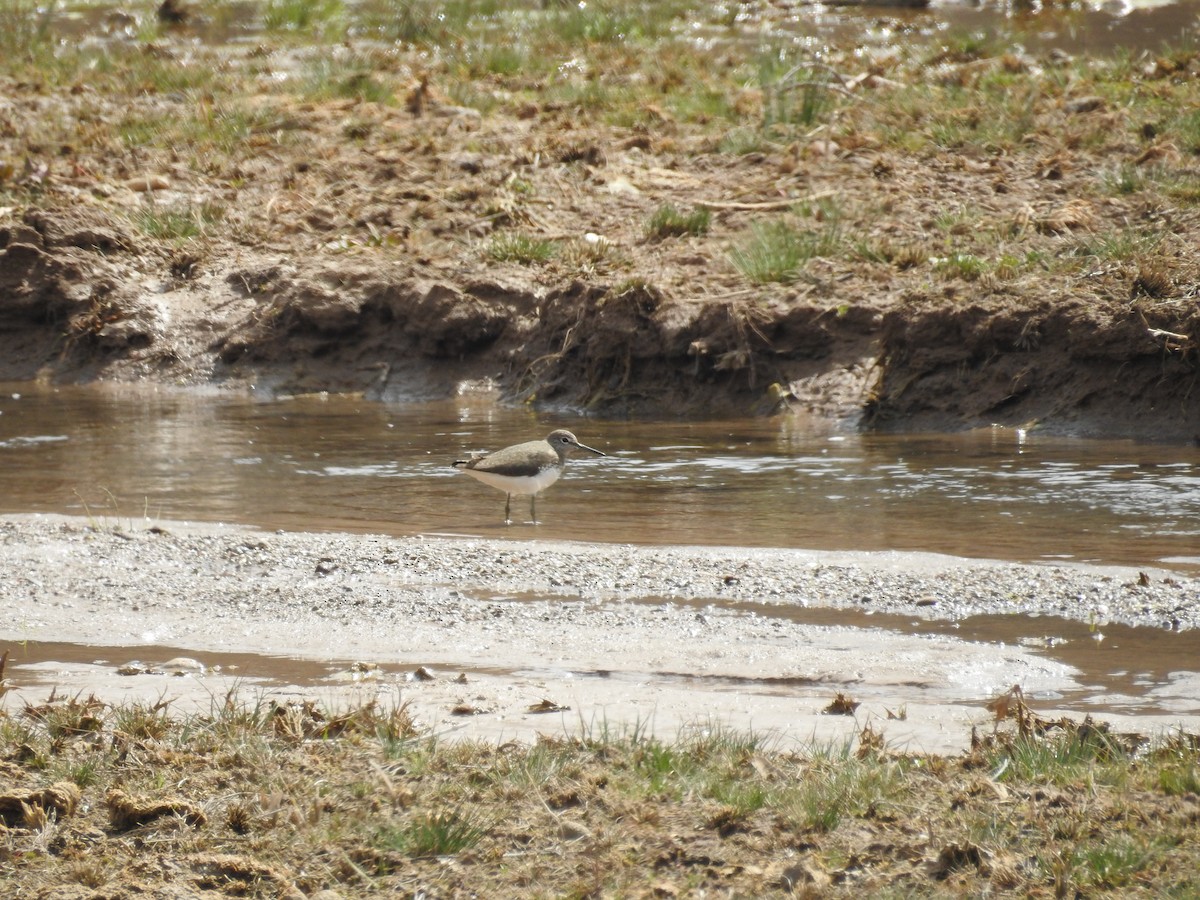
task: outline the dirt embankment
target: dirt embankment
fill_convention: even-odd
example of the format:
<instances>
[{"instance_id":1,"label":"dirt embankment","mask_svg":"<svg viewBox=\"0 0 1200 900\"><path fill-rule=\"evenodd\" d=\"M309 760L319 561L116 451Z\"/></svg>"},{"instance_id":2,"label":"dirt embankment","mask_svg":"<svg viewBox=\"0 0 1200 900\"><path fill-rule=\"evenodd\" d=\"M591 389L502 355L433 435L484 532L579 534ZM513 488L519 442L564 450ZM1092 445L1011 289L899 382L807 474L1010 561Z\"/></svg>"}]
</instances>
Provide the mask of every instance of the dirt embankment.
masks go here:
<instances>
[{"instance_id":1,"label":"dirt embankment","mask_svg":"<svg viewBox=\"0 0 1200 900\"><path fill-rule=\"evenodd\" d=\"M383 265L288 258L234 266L191 281L180 277L180 260L138 251L130 233L99 216L34 211L0 233L0 310L3 378L148 378L179 382L254 382L287 390L363 390L385 400L447 395L463 382L494 383L508 396L583 405L608 413L775 412L783 402L871 427L949 428L1034 422L1085 432L1191 439L1200 421L1195 360L1165 350L1144 312L1127 305L1053 301L1024 304L909 295L896 302L783 299L766 302L679 300L641 282L618 290L605 281L574 281L546 291L477 273L458 284L405 260Z\"/></svg>"},{"instance_id":2,"label":"dirt embankment","mask_svg":"<svg viewBox=\"0 0 1200 900\"><path fill-rule=\"evenodd\" d=\"M479 114L447 105L438 116L424 110L355 102L304 104L287 112L297 136L206 175L163 155L51 165L36 202L0 214L0 379L155 379L173 383L254 384L262 389L360 391L388 400L448 395L465 384L497 389L509 399L585 407L606 414L768 413L789 406L871 429L953 429L993 424L1036 425L1060 431L1190 441L1200 434L1197 216L1137 196L1101 197L1096 186L1100 168L1146 153L1137 143L1101 151L1055 147L1053 132L1095 114L1048 103L1021 155L983 159L959 152L903 155L861 133L737 155L717 150L712 135L666 122L659 133L580 124L571 111L546 107ZM839 252L810 260L793 282L756 284L731 264L730 249L754 241L755 228L782 216L838 232ZM1081 242L1131 225L1167 236L1150 256L1068 269L1026 263L1081 253ZM181 206L193 210L219 205L222 218L193 240L147 234L146 218ZM702 236L651 236L645 223L665 204L712 211L712 227ZM504 259L495 241L530 234L559 248L553 260ZM985 254L979 230L992 229L1011 261L981 274L968 265ZM14 118L80 99L16 100Z\"/></svg>"},{"instance_id":3,"label":"dirt embankment","mask_svg":"<svg viewBox=\"0 0 1200 900\"><path fill-rule=\"evenodd\" d=\"M704 302L673 299L646 282L615 288L608 280L575 280L549 289L476 271L456 280L409 259L367 263L339 257L325 260L255 254L257 261L231 260L193 281L179 276L179 260L139 251L129 231L99 215L36 211L0 233L0 337L4 350L0 378L147 378L189 382L255 382L285 390L364 390L383 399L404 399L448 395L464 382L497 387L509 396L580 405L603 411L644 413L773 411L783 397L770 386L810 380L801 402L824 414L853 417L867 395L881 315L877 307L863 304L837 314L824 303L775 303L757 307L733 300Z\"/></svg>"}]
</instances>

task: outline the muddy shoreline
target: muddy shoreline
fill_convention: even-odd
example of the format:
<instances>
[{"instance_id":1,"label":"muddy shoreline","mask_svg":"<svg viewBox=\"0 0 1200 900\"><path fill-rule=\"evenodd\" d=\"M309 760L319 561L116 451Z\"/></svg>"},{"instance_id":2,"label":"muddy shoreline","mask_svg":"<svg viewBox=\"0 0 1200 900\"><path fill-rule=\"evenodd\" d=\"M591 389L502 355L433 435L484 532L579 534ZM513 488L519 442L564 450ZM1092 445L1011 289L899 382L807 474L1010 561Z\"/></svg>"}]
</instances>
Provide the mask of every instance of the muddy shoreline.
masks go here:
<instances>
[{"instance_id":1,"label":"muddy shoreline","mask_svg":"<svg viewBox=\"0 0 1200 900\"><path fill-rule=\"evenodd\" d=\"M952 637L890 635L877 629L816 626L770 614L766 606L862 609L950 619L986 612L1059 615L1083 621L1191 628L1200 623L1194 578L1119 569L1018 565L909 554L846 554L727 548L659 548L510 541L261 532L243 528L172 523L149 528L94 528L82 519L11 515L0 520L0 544L8 572L0 596L10 613L0 635L16 651L20 642L62 642L122 648L131 658L165 645L203 661L205 651L316 660L343 668L320 686L262 681L251 662L241 671L184 672L184 678L115 675L130 660L110 655L96 665L48 665L29 672L9 703L56 685L62 690L96 691L108 699L169 693L203 707L229 689L293 696L373 696L414 700L427 727L450 734L499 738L650 721L668 735L704 722L775 731L793 738L850 737L866 720L885 724L889 739L935 753L961 750L973 724L987 723L986 700L1018 683L1031 695L1052 698L1079 686L1071 668L1020 647L959 641ZM858 718L821 715L838 690L862 702ZM1130 716L1139 728L1170 727L1193 716ZM551 716L530 710L544 699L559 707Z\"/></svg>"},{"instance_id":2,"label":"muddy shoreline","mask_svg":"<svg viewBox=\"0 0 1200 900\"><path fill-rule=\"evenodd\" d=\"M861 430L955 430L1000 425L1059 433L1184 443L1200 440L1200 312L1193 138L1169 111L1193 108L1194 53L1128 71L1098 58L1069 78L1064 57L1015 54L1016 39L954 55L934 46L896 47L866 71L858 44L825 48L820 71L833 74L827 120L814 127L771 125L772 84L754 86L744 59L714 59L669 37L641 57L701 54L689 64L725 74L723 115L670 114L660 106L699 82L688 75L643 95L617 89L596 109L554 99L554 81L468 74L413 47L344 42L363 72L348 80L382 78L377 98L307 96L296 82L289 53L264 46L194 47L185 30L159 34L154 54L169 75L220 73L206 89L249 122L244 133L215 147L197 140L189 91L147 92L136 74L103 87L7 79L11 160L25 159L25 172L0 165L0 380L141 381L271 392L350 391L395 404L486 389L506 402L636 417L805 413ZM131 154L110 127L132 115L167 123L157 140ZM590 46L597 82L624 83L633 60ZM1161 118L1125 115L1161 93ZM483 111L450 101L452 91L477 98ZM692 232L668 216L703 215ZM650 86L663 72L638 73Z\"/></svg>"},{"instance_id":3,"label":"muddy shoreline","mask_svg":"<svg viewBox=\"0 0 1200 900\"><path fill-rule=\"evenodd\" d=\"M136 242L128 232L99 212L30 212L22 224L0 228L0 379L80 384L100 380L203 386L268 395L330 391L398 404L482 391L506 402L619 416L656 417L796 414L824 419L841 428L886 431L952 431L999 425L1070 435L1187 443L1200 441L1200 398L1191 334L1200 318L1189 304L1155 307L1086 298L1035 299L948 289L938 297L896 282L871 299L838 289L819 300L770 288L751 300L678 296L641 280L533 284L487 266L467 278L404 261L285 260L267 254L251 269L214 261L212 273L185 282L163 275L152 258L126 251Z\"/></svg>"}]
</instances>

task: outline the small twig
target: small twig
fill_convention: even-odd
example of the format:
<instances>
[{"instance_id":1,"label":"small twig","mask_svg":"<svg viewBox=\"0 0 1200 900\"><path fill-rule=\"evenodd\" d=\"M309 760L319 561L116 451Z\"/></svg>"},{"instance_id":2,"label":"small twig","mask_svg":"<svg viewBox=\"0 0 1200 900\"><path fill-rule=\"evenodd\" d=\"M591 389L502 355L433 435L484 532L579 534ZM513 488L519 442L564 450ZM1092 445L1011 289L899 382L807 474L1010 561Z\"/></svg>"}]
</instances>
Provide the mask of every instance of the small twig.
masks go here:
<instances>
[{"instance_id":1,"label":"small twig","mask_svg":"<svg viewBox=\"0 0 1200 900\"><path fill-rule=\"evenodd\" d=\"M691 303L705 303L735 299L742 296L761 295L761 290L757 288L745 288L714 294L703 296L694 296L681 298L680 302Z\"/></svg>"},{"instance_id":2,"label":"small twig","mask_svg":"<svg viewBox=\"0 0 1200 900\"><path fill-rule=\"evenodd\" d=\"M1161 329L1150 327L1148 330L1149 334L1154 337L1171 339L1188 344L1192 343L1189 335L1174 333Z\"/></svg>"},{"instance_id":3,"label":"small twig","mask_svg":"<svg viewBox=\"0 0 1200 900\"><path fill-rule=\"evenodd\" d=\"M765 210L785 208L801 203L814 201L835 195L839 192L832 190L827 190L808 195L803 197L771 201L749 202L711 200L704 200L698 201L697 205L715 209L746 210Z\"/></svg>"}]
</instances>

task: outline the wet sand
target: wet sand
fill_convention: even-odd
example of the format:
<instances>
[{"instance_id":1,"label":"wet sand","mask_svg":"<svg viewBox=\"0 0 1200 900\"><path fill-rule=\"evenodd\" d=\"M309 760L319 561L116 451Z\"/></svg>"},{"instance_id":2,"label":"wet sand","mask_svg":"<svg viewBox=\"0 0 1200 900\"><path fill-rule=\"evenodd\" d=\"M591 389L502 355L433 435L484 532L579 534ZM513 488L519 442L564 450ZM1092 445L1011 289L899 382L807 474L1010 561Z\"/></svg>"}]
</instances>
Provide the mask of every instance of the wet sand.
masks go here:
<instances>
[{"instance_id":1,"label":"wet sand","mask_svg":"<svg viewBox=\"0 0 1200 900\"><path fill-rule=\"evenodd\" d=\"M1029 566L916 554L827 553L729 548L641 547L425 536L412 538L338 534L269 533L241 527L134 521L108 522L28 515L0 517L0 600L8 613L0 624L0 649L10 650L6 709L43 700L49 691L94 693L106 701L171 699L176 709L207 710L233 692L243 700L314 698L336 706L375 699L386 705L408 702L431 733L497 740L534 740L537 735L651 732L670 739L697 729L726 727L770 735L781 744L847 740L868 724L896 749L953 753L967 745L972 727L991 727L986 700L1018 684L1046 717L1087 712L1056 706L1056 698L1079 688L1079 671L1024 647L845 625L810 624L760 609L840 608L952 619L980 612L1063 615L1084 621L1189 627L1195 623L1198 581L1168 574L1065 566ZM1179 726L1200 731L1197 709L1166 715L1103 715L1118 728L1150 733ZM840 691L860 703L852 717L822 712ZM138 674L117 674L133 659L148 666ZM162 666L177 655L199 662Z\"/></svg>"}]
</instances>

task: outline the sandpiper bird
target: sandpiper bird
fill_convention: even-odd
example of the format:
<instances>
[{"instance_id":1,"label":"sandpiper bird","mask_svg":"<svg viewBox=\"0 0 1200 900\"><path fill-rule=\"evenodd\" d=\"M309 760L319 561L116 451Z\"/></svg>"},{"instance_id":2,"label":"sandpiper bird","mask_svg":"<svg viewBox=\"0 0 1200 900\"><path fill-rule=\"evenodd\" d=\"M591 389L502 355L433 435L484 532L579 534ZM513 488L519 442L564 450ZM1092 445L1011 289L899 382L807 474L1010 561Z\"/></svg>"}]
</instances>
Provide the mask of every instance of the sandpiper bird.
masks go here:
<instances>
[{"instance_id":1,"label":"sandpiper bird","mask_svg":"<svg viewBox=\"0 0 1200 900\"><path fill-rule=\"evenodd\" d=\"M569 455L574 451L581 450L599 456L606 456L603 452L580 443L569 430L554 430L545 440L532 441L508 447L495 452L475 455L471 459L454 461L453 465L480 481L506 493L505 524L511 524L510 508L512 495L529 496L531 501L531 520L536 524L536 494L556 482L562 473Z\"/></svg>"}]
</instances>

